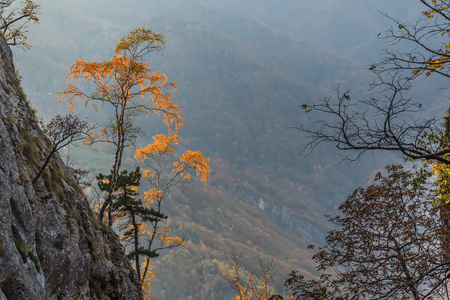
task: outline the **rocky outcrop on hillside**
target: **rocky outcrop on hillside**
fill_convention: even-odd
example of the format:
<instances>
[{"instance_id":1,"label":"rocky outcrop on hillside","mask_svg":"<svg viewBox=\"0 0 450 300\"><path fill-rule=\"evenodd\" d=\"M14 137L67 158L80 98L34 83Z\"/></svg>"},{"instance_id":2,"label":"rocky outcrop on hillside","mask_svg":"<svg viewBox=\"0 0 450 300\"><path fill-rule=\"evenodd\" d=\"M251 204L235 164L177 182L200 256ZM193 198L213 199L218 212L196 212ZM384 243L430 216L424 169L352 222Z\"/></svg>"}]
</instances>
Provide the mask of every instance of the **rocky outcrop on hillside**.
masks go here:
<instances>
[{"instance_id":1,"label":"rocky outcrop on hillside","mask_svg":"<svg viewBox=\"0 0 450 300\"><path fill-rule=\"evenodd\" d=\"M142 299L139 290L135 284L136 278L131 266L124 256L124 251L115 234L102 226L89 208L88 204L74 178L66 168L59 157L54 157L45 173L33 185L32 181L47 153L50 145L46 142L22 91L14 70L11 51L4 41L0 38L0 300L33 299Z\"/></svg>"},{"instance_id":2,"label":"rocky outcrop on hillside","mask_svg":"<svg viewBox=\"0 0 450 300\"><path fill-rule=\"evenodd\" d=\"M269 202L256 195L252 192L242 187L237 186L231 187L226 187L223 185L219 185L219 188L226 191L230 195L235 198L244 202L250 206L256 206L272 219L275 221L278 226L288 233L292 233L296 229L297 229L316 242L320 244L324 243L325 234L322 230L312 223L296 215L289 213L289 208L284 205Z\"/></svg>"}]
</instances>

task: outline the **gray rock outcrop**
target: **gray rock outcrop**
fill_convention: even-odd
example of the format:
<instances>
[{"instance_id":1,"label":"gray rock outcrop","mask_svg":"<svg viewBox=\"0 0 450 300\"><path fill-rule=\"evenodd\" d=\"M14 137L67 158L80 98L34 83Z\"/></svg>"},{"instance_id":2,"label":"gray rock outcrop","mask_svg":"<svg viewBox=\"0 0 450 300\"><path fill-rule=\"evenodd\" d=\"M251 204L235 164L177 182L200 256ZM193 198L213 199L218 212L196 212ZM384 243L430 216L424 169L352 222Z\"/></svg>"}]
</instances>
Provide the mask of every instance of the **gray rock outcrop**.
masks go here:
<instances>
[{"instance_id":1,"label":"gray rock outcrop","mask_svg":"<svg viewBox=\"0 0 450 300\"><path fill-rule=\"evenodd\" d=\"M102 226L91 210L73 176L68 172L58 156L54 157L45 173L33 185L32 181L47 153L50 145L45 141L15 74L11 51L4 41L0 37L0 299L16 300L25 299L142 299L139 290L135 284L137 278L130 264L124 257L124 251L115 234Z\"/></svg>"}]
</instances>

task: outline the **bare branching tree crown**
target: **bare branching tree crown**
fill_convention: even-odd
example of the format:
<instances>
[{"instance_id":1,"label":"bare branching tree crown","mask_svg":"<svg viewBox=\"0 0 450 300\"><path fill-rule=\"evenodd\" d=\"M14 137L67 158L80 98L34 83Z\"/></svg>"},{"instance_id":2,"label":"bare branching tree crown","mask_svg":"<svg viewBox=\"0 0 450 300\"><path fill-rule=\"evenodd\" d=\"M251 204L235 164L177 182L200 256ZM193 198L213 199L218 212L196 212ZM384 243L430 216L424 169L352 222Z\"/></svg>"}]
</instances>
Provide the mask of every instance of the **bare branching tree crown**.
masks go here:
<instances>
[{"instance_id":1,"label":"bare branching tree crown","mask_svg":"<svg viewBox=\"0 0 450 300\"><path fill-rule=\"evenodd\" d=\"M43 173L45 169L48 165L53 155L61 149L72 143L79 141L88 142L92 140L93 130L95 129L95 125L91 125L86 121L82 120L78 117L71 114L68 114L63 116L59 115L56 116L47 123L44 122L40 122L41 127L44 134L51 144L51 148L47 154L44 162L40 169L34 178L32 182L35 183Z\"/></svg>"},{"instance_id":2,"label":"bare branching tree crown","mask_svg":"<svg viewBox=\"0 0 450 300\"><path fill-rule=\"evenodd\" d=\"M425 119L421 117L423 110L421 103L423 99L411 98L412 83L420 76L431 76L435 73L450 79L450 9L448 1L432 1L420 0L425 10L415 24L408 25L387 16L395 25L379 37L387 41L392 48L385 50L382 61L367 68L377 76L371 88L374 96L357 101L351 91L338 89L336 97L326 98L312 105L300 105L307 112L321 113L318 129L305 126L297 127L308 134L310 140L304 150L312 150L322 142L334 144L340 150L355 150L358 154L350 159L358 159L367 151L377 150L400 151L406 158L415 159L435 160L450 165L450 161L446 156L450 151L448 144L448 133L443 125L443 115ZM400 44L402 49L410 49L404 51L396 50L395 46ZM444 114L448 109L442 109Z\"/></svg>"},{"instance_id":3,"label":"bare branching tree crown","mask_svg":"<svg viewBox=\"0 0 450 300\"><path fill-rule=\"evenodd\" d=\"M439 213L440 207L432 205L430 198L434 197L424 184L415 184L414 178L418 175L398 165L386 166L387 174L377 173L373 184L366 188L356 189L339 208L341 215L329 219L339 228L328 233L325 246L315 250L314 258L319 271L323 272L319 280L306 280L296 272L292 273L286 284L293 292L296 299L449 299L448 291L449 269L448 263L442 253L442 243L447 229L440 221Z\"/></svg>"}]
</instances>

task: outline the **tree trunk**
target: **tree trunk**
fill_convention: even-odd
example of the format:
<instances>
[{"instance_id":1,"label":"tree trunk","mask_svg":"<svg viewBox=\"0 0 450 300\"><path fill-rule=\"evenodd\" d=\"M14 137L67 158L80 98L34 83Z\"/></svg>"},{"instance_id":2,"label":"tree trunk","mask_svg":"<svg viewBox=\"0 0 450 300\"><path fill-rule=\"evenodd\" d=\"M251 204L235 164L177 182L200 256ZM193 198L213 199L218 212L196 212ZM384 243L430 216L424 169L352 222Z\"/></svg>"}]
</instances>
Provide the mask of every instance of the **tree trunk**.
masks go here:
<instances>
[{"instance_id":1,"label":"tree trunk","mask_svg":"<svg viewBox=\"0 0 450 300\"><path fill-rule=\"evenodd\" d=\"M32 181L32 184L34 184L41 175L42 175L52 156L56 151L56 147L53 147L49 155L47 156L46 160L40 169L38 173L34 178Z\"/></svg>"}]
</instances>

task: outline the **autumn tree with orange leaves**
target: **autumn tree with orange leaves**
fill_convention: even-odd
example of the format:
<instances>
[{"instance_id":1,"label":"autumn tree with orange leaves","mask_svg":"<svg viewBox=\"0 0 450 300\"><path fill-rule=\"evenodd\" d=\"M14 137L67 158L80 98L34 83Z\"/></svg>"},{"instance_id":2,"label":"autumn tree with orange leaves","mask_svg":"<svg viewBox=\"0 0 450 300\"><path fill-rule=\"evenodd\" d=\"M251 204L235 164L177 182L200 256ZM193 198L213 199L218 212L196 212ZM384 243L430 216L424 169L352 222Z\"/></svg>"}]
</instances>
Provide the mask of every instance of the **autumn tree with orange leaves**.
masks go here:
<instances>
[{"instance_id":1,"label":"autumn tree with orange leaves","mask_svg":"<svg viewBox=\"0 0 450 300\"><path fill-rule=\"evenodd\" d=\"M259 272L252 271L250 272L245 271L242 267L241 262L242 255L237 254L233 249L226 258L226 264L221 266L222 274L225 279L236 293L235 300L274 300L283 299L282 295L275 294L270 286L273 276L272 271L273 257L268 264L264 264L260 257L258 258L259 268Z\"/></svg>"},{"instance_id":2,"label":"autumn tree with orange leaves","mask_svg":"<svg viewBox=\"0 0 450 300\"><path fill-rule=\"evenodd\" d=\"M128 146L134 144L138 136L142 133L142 129L135 125L135 120L143 116L149 116L152 112L157 115L162 114L164 121L169 128L169 134L178 132L185 122L179 108L171 100L171 90L176 90L175 83L167 81L165 74L150 69L148 62L144 62L144 58L148 53L161 50L165 43L164 36L143 27L132 31L128 36L121 39L120 43L116 46L114 58L109 61L99 62L87 62L83 59L77 60L72 66L66 80L69 84L66 90L56 94L56 99L68 105L73 112L75 101L84 100L86 104L90 103L96 110L100 104L113 108L114 114L109 121L98 134L97 138L113 144L115 148L115 154L112 166L113 174L111 181L111 187L105 201L100 209L100 218L102 221L105 211L109 206L108 214L109 218L108 223L112 226L112 194L120 171L124 150ZM80 79L91 82L96 88L95 92L87 94L81 86L73 84Z\"/></svg>"},{"instance_id":3,"label":"autumn tree with orange leaves","mask_svg":"<svg viewBox=\"0 0 450 300\"><path fill-rule=\"evenodd\" d=\"M113 196L114 201L113 208L113 218L117 220L118 228L122 240L131 250L127 256L134 262L143 293L150 299L151 279L155 276L152 272L152 259L159 256L160 251L177 247L183 245L183 239L171 235L176 232L171 228L163 211L163 200L170 188L191 178L189 171L191 168L200 178L204 184L210 171L208 158L203 157L199 151L187 151L175 159L175 146L182 140L178 135L174 134L169 136L158 135L153 138L155 142L137 150L135 157L139 162L143 162L148 167L141 172L139 168L129 173L125 170L121 171L115 186ZM101 190L110 191L113 170L109 176L101 174L97 176L99 186ZM144 193L144 198L139 198L137 192L140 185L141 175L145 178L150 189Z\"/></svg>"},{"instance_id":4,"label":"autumn tree with orange leaves","mask_svg":"<svg viewBox=\"0 0 450 300\"><path fill-rule=\"evenodd\" d=\"M191 178L190 169L205 183L210 170L209 165L209 158L205 158L199 151L187 151L176 157L175 146L180 143L181 137L177 134L185 122L179 108L171 100L171 90L176 90L175 84L168 81L164 73L152 71L143 59L149 52L161 50L165 43L164 36L153 32L145 28L138 28L122 39L115 49L115 55L112 60L103 62L86 62L82 59L75 62L66 79L69 83L67 89L56 95L57 100L67 104L73 112L76 101L83 100L97 109L100 104L112 107L114 114L109 124L105 125L100 132L89 135L89 141L97 140L109 142L115 146L115 153L111 173L107 176L101 174L97 177L100 189L106 191L106 196L99 208L99 216L102 221L107 207L109 227L117 219L117 229L125 246L129 246L129 258L134 260L141 287L146 299L152 299L150 295L152 272L152 259L158 256L159 251L183 245L183 240L172 235L174 231L163 213L163 200L170 188ZM147 169L142 170L138 169L128 174L126 170L120 170L125 147L134 145L137 138L144 131L134 124L139 117L148 116L152 113L161 115L168 128L168 135L160 134L153 137L154 142L136 151L135 157L138 162L145 163ZM86 93L83 88L73 83L81 79L93 83L96 88L94 93ZM145 191L142 198L137 196L142 174L150 190Z\"/></svg>"},{"instance_id":5,"label":"autumn tree with orange leaves","mask_svg":"<svg viewBox=\"0 0 450 300\"><path fill-rule=\"evenodd\" d=\"M154 209L155 215L163 215L163 200L168 191L176 185L191 179L190 169L197 174L203 183L206 183L207 177L211 171L209 165L209 158L205 158L199 151L187 151L181 154L178 158L174 157L175 151L175 146L181 141L181 137L176 134L170 133L167 135L157 135L153 137L154 143L149 144L145 147L137 150L135 158L146 165L147 169L142 171L143 175L150 187L150 189L144 193L144 206ZM178 237L170 235L175 232L163 218L155 218L152 222L148 222L143 226L142 235L146 241L146 251L157 253L162 250L177 247L183 244L183 240ZM145 294L150 293L152 275L151 270L152 265L151 256L146 255L140 269L142 287Z\"/></svg>"},{"instance_id":6,"label":"autumn tree with orange leaves","mask_svg":"<svg viewBox=\"0 0 450 300\"><path fill-rule=\"evenodd\" d=\"M24 49L28 49L32 47L27 43L26 28L28 23L39 24L38 11L39 13L39 6L30 0L21 1L20 5L14 5L15 0L0 0L0 31L8 45L20 47Z\"/></svg>"}]
</instances>

